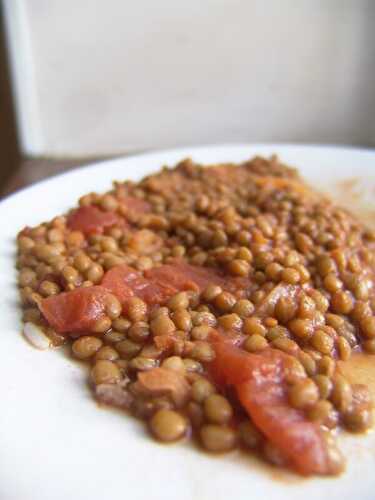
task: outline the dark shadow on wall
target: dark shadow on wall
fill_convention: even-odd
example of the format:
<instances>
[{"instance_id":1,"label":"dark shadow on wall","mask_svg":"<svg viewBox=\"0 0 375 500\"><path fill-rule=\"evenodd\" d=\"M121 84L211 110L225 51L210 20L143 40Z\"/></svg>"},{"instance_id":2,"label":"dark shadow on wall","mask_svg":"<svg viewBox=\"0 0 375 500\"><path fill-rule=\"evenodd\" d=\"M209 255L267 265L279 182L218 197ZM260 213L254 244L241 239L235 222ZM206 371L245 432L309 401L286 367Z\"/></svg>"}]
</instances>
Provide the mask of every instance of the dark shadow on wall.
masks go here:
<instances>
[{"instance_id":1,"label":"dark shadow on wall","mask_svg":"<svg viewBox=\"0 0 375 500\"><path fill-rule=\"evenodd\" d=\"M357 121L356 125L357 135L353 140L353 144L373 148L375 147L375 31L373 27L375 16L375 1L371 0L366 0L357 4L357 15L361 28L358 42L362 48L360 55L357 59L353 61L353 72L357 75L356 84L352 87L351 104L356 111Z\"/></svg>"},{"instance_id":2,"label":"dark shadow on wall","mask_svg":"<svg viewBox=\"0 0 375 500\"><path fill-rule=\"evenodd\" d=\"M0 195L6 182L9 180L10 176L16 172L19 167L20 159L19 146L17 138L15 112L12 93L9 68L5 36L3 12L2 6L0 1Z\"/></svg>"}]
</instances>

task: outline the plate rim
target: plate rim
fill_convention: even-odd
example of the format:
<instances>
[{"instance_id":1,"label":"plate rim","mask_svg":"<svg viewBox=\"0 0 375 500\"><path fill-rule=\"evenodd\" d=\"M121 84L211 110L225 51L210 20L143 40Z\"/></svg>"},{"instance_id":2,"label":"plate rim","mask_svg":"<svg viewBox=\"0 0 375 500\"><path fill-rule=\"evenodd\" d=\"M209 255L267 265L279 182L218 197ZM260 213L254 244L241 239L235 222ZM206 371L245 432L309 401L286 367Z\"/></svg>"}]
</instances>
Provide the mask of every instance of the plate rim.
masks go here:
<instances>
[{"instance_id":1,"label":"plate rim","mask_svg":"<svg viewBox=\"0 0 375 500\"><path fill-rule=\"evenodd\" d=\"M153 149L133 154L117 156L110 158L91 161L83 159L81 164L65 172L58 173L39 180L17 190L5 196L0 199L0 210L3 205L17 197L45 184L63 178L79 171L84 171L93 167L99 167L108 164L115 164L130 160L145 160L149 157L164 155L184 155L189 153L192 155L204 151L218 149L241 149L248 148L259 149L270 148L280 150L293 148L297 150L308 149L315 150L319 149L336 150L341 153L350 152L355 152L356 154L375 155L375 148L352 145L308 143L292 143L287 142L283 143L265 142L258 143L234 142L226 143L214 143L203 145L181 146L174 148L169 148ZM281 156L282 151L278 154Z\"/></svg>"}]
</instances>

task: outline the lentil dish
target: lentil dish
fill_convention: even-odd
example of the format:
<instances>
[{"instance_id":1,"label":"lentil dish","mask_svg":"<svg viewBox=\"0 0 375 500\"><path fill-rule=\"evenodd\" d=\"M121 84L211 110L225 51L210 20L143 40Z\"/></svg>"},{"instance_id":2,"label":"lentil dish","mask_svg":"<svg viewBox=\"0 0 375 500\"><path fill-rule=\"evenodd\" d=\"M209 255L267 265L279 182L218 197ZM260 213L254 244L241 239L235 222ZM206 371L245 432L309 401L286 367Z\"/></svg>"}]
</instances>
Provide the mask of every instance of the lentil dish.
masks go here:
<instances>
[{"instance_id":1,"label":"lentil dish","mask_svg":"<svg viewBox=\"0 0 375 500\"><path fill-rule=\"evenodd\" d=\"M344 460L335 443L339 429L363 433L372 425L372 402L367 385L350 383L340 368L355 353L375 354L375 305L374 286L375 232L366 228L353 216L307 186L294 170L281 164L276 157L256 158L238 165L222 164L206 168L188 159L137 182L115 182L111 191L102 195L91 193L80 198L78 208L33 228L26 227L18 234L18 267L25 336L38 348L68 345L73 357L87 361L93 393L99 402L121 408L146 422L152 436L164 443L190 438L208 452L227 452L239 446L277 466L287 467L303 475L336 475L344 469Z\"/></svg>"}]
</instances>

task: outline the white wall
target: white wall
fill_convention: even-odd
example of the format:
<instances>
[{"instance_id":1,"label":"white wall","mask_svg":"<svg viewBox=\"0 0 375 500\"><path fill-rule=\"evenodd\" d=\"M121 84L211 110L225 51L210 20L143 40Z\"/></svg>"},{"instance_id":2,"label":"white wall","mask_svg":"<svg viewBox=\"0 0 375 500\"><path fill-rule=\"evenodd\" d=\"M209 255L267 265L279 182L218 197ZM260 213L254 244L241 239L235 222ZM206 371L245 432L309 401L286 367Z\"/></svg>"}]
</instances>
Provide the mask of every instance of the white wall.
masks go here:
<instances>
[{"instance_id":1,"label":"white wall","mask_svg":"<svg viewBox=\"0 0 375 500\"><path fill-rule=\"evenodd\" d=\"M26 152L34 154L71 155L88 155L114 153L178 145L227 141L293 141L362 144L375 145L375 2L367 0L83 0L3 0L6 8L9 36L12 43L21 132Z\"/></svg>"}]
</instances>

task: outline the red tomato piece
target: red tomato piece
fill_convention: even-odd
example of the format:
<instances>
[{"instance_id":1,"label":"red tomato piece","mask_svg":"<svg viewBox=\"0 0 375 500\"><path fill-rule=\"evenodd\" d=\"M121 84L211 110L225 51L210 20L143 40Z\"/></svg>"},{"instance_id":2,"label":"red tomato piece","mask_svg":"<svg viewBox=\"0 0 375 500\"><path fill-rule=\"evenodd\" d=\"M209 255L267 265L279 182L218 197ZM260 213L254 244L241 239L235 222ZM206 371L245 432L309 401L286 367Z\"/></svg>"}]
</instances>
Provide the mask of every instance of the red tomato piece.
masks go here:
<instances>
[{"instance_id":1,"label":"red tomato piece","mask_svg":"<svg viewBox=\"0 0 375 500\"><path fill-rule=\"evenodd\" d=\"M217 342L214 345L216 357L211 367L214 378L219 384L233 385L240 401L254 423L270 442L278 448L291 466L302 475L317 474L333 474L338 472L337 465L330 458L327 443L321 430L317 424L307 420L304 413L291 407L288 402L286 385L284 379L284 366L288 364L289 356L277 350L269 349L259 354L247 353L229 343Z\"/></svg>"},{"instance_id":2,"label":"red tomato piece","mask_svg":"<svg viewBox=\"0 0 375 500\"><path fill-rule=\"evenodd\" d=\"M89 332L97 320L104 316L105 304L105 300L109 293L107 290L99 286L79 288L69 292L65 292L43 299L39 305L41 312L50 325L59 333L69 333L76 334Z\"/></svg>"},{"instance_id":3,"label":"red tomato piece","mask_svg":"<svg viewBox=\"0 0 375 500\"><path fill-rule=\"evenodd\" d=\"M209 268L191 265L181 260L176 259L171 264L167 264L162 266L153 268L145 272L145 276L161 286L166 286L166 285L174 287L176 291L191 290L201 291L211 283L220 285L227 290L227 284L231 281L222 276L219 271L213 268Z\"/></svg>"},{"instance_id":4,"label":"red tomato piece","mask_svg":"<svg viewBox=\"0 0 375 500\"><path fill-rule=\"evenodd\" d=\"M190 274L176 265L171 265L167 264L147 270L145 273L146 277L155 284L163 288L167 288L172 294L184 290L194 290L198 291L199 287Z\"/></svg>"},{"instance_id":5,"label":"red tomato piece","mask_svg":"<svg viewBox=\"0 0 375 500\"><path fill-rule=\"evenodd\" d=\"M121 199L121 203L123 207L127 210L132 213L149 213L151 210L151 205L146 201L140 198L135 197L131 196L126 196Z\"/></svg>"},{"instance_id":6,"label":"red tomato piece","mask_svg":"<svg viewBox=\"0 0 375 500\"><path fill-rule=\"evenodd\" d=\"M69 229L83 232L85 234L102 233L105 228L118 224L124 224L124 220L120 216L113 212L105 212L94 206L83 206L74 211L68 218L67 224Z\"/></svg>"},{"instance_id":7,"label":"red tomato piece","mask_svg":"<svg viewBox=\"0 0 375 500\"><path fill-rule=\"evenodd\" d=\"M115 295L120 301L123 304L127 303L128 299L134 296L135 294L133 289L137 289L147 284L140 273L133 268L124 264L124 265L115 266L106 272L103 278L101 285Z\"/></svg>"},{"instance_id":8,"label":"red tomato piece","mask_svg":"<svg viewBox=\"0 0 375 500\"><path fill-rule=\"evenodd\" d=\"M145 301L148 305L161 304L176 291L174 288L169 290L154 283L150 280L143 277L141 273L129 266L125 265L118 265L106 272L101 284L104 287L116 296L125 307L130 297L135 296L140 298Z\"/></svg>"},{"instance_id":9,"label":"red tomato piece","mask_svg":"<svg viewBox=\"0 0 375 500\"><path fill-rule=\"evenodd\" d=\"M177 292L177 290L173 288L167 286L163 287L156 284L152 282L148 282L147 286L137 291L137 296L140 298L150 306L156 305L160 305L166 302L166 300Z\"/></svg>"},{"instance_id":10,"label":"red tomato piece","mask_svg":"<svg viewBox=\"0 0 375 500\"><path fill-rule=\"evenodd\" d=\"M281 355L269 360L266 358L271 356L265 353L259 354L250 354L235 346L233 342L222 334L218 333L216 338L220 340L213 343L216 355L215 359L210 365L210 370L216 379L220 379L220 383L226 385L237 385L250 379L256 374L259 377L266 377L271 376L275 379L280 377L281 364L282 356L287 356L280 352ZM280 351L273 351L278 353Z\"/></svg>"},{"instance_id":11,"label":"red tomato piece","mask_svg":"<svg viewBox=\"0 0 375 500\"><path fill-rule=\"evenodd\" d=\"M227 279L221 276L216 270L192 265L177 260L169 264L159 266L146 271L143 275L138 271L131 267L126 265L115 266L106 273L102 281L101 285L117 296L123 305L125 306L131 296L136 296L142 299L149 305L163 304L170 297L179 291L190 290L201 291L210 283L217 283L223 286L227 283Z\"/></svg>"}]
</instances>

